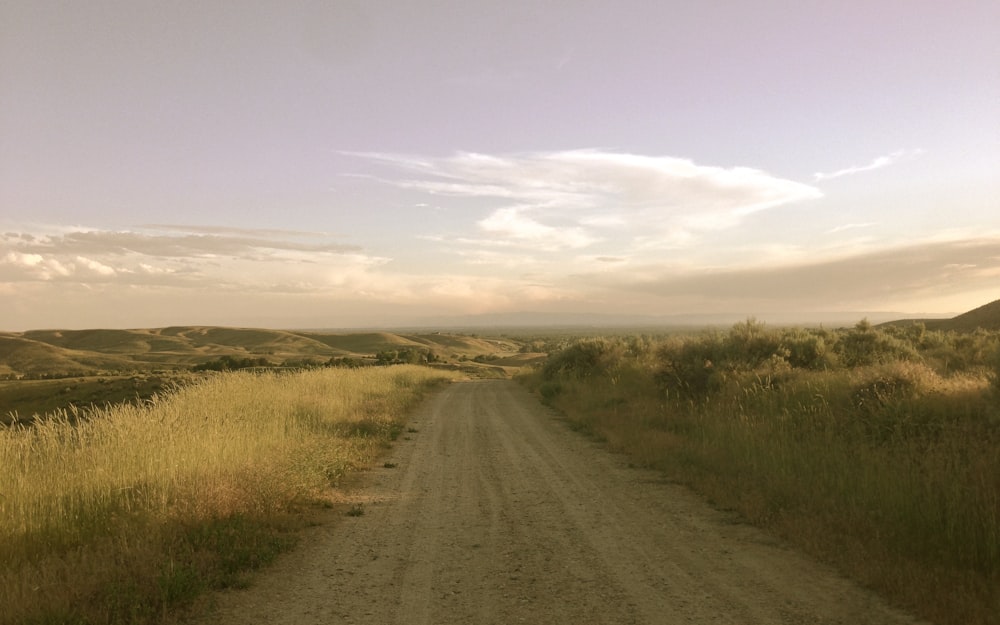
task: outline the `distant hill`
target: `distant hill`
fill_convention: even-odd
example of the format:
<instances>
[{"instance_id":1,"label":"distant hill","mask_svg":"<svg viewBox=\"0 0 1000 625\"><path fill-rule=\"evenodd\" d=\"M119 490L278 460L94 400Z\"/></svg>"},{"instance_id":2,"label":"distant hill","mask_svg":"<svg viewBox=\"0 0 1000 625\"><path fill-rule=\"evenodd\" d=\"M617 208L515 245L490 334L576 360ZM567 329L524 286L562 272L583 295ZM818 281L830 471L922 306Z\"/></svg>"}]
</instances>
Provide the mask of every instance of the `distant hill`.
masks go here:
<instances>
[{"instance_id":1,"label":"distant hill","mask_svg":"<svg viewBox=\"0 0 1000 625\"><path fill-rule=\"evenodd\" d=\"M915 323L923 323L930 330L965 332L971 332L981 328L985 330L1000 330L1000 299L949 319L906 319L889 322L881 325L909 325Z\"/></svg>"},{"instance_id":2,"label":"distant hill","mask_svg":"<svg viewBox=\"0 0 1000 625\"><path fill-rule=\"evenodd\" d=\"M65 374L76 375L95 370L120 370L131 368L126 360L113 356L96 352L64 348L28 338L5 334L0 334L0 375L11 376L55 371Z\"/></svg>"},{"instance_id":3,"label":"distant hill","mask_svg":"<svg viewBox=\"0 0 1000 625\"><path fill-rule=\"evenodd\" d=\"M401 334L382 332L349 334L241 328L187 326L152 329L114 330L39 330L17 333L0 333L0 376L36 376L42 374L81 375L96 371L127 371L184 368L226 356L237 358L264 358L276 364L293 359L325 360L344 357L362 358L374 356L377 352L408 348L430 351L443 360L458 360L483 355L508 355L516 353L521 346L510 341L436 332Z\"/></svg>"},{"instance_id":4,"label":"distant hill","mask_svg":"<svg viewBox=\"0 0 1000 625\"><path fill-rule=\"evenodd\" d=\"M1000 300L997 300L942 322L938 322L940 329L960 331L972 331L978 328L989 330L1000 330Z\"/></svg>"},{"instance_id":5,"label":"distant hill","mask_svg":"<svg viewBox=\"0 0 1000 625\"><path fill-rule=\"evenodd\" d=\"M443 328L473 331L482 330L517 332L520 328L535 331L581 329L623 329L630 330L665 329L684 329L729 326L752 317L773 326L812 326L823 325L829 327L852 326L863 318L873 323L887 322L899 318L905 313L888 311L782 312L752 311L704 314L672 314L650 315L581 313L559 313L523 311L518 312L423 318L415 321L413 328Z\"/></svg>"}]
</instances>

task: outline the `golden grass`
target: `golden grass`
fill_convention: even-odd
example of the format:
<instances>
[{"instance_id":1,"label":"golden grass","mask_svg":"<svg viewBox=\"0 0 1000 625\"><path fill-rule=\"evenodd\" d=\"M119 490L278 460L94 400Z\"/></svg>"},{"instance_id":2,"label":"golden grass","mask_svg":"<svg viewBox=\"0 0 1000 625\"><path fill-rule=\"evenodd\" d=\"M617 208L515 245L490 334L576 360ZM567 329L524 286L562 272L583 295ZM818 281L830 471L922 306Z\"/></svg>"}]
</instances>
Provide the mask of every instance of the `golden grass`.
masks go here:
<instances>
[{"instance_id":1,"label":"golden grass","mask_svg":"<svg viewBox=\"0 0 1000 625\"><path fill-rule=\"evenodd\" d=\"M237 583L240 568L252 568L279 548L290 510L319 499L348 470L368 463L399 430L405 413L424 392L449 374L415 366L349 370L318 370L285 375L236 373L214 376L143 406L122 405L99 411L74 425L63 413L30 428L0 429L0 463L5 473L0 489L0 623L37 622L150 622L172 606L187 602L205 586Z\"/></svg>"},{"instance_id":2,"label":"golden grass","mask_svg":"<svg viewBox=\"0 0 1000 625\"><path fill-rule=\"evenodd\" d=\"M622 361L606 374L579 379L569 375L545 381L538 375L525 377L579 429L591 433L643 465L658 468L695 488L718 506L739 511L747 520L772 530L898 604L941 625L1000 624L1000 415L988 378L974 373L945 377L918 363L905 363L838 371L782 371L772 378L762 371L731 375L712 394L697 401L667 396L655 386L649 363Z\"/></svg>"}]
</instances>

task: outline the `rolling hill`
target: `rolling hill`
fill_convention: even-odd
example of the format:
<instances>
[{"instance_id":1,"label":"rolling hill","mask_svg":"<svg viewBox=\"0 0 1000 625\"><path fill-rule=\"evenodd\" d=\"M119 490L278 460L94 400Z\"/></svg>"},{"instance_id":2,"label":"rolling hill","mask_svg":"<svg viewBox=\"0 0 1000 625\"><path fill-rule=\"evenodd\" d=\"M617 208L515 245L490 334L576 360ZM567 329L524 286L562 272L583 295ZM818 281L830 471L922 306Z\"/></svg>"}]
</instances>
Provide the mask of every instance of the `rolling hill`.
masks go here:
<instances>
[{"instance_id":1,"label":"rolling hill","mask_svg":"<svg viewBox=\"0 0 1000 625\"><path fill-rule=\"evenodd\" d=\"M981 328L987 330L1000 330L1000 299L944 321L943 326L936 329L961 331L966 332Z\"/></svg>"},{"instance_id":2,"label":"rolling hill","mask_svg":"<svg viewBox=\"0 0 1000 625\"><path fill-rule=\"evenodd\" d=\"M948 319L907 319L889 322L881 325L909 325L915 323L923 323L928 330L952 331L961 332L972 332L978 329L993 331L1000 330L1000 299Z\"/></svg>"},{"instance_id":3,"label":"rolling hill","mask_svg":"<svg viewBox=\"0 0 1000 625\"><path fill-rule=\"evenodd\" d=\"M385 332L348 334L243 328L187 326L153 329L109 330L37 330L19 333L0 333L0 376L79 375L99 371L132 371L185 368L225 356L237 358L264 358L276 364L293 359L325 360L343 357L366 358L387 350L413 349L432 352L441 360L457 360L485 354L508 355L518 352L520 345L509 341L456 334L438 333L397 334Z\"/></svg>"}]
</instances>

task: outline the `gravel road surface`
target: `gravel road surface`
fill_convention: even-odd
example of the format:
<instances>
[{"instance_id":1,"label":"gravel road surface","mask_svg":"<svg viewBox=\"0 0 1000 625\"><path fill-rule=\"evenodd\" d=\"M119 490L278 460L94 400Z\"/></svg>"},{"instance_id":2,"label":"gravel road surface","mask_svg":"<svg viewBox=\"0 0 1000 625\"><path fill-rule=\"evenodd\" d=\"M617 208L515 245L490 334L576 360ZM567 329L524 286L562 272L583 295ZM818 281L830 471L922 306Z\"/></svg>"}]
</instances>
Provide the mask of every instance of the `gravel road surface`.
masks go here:
<instances>
[{"instance_id":1,"label":"gravel road surface","mask_svg":"<svg viewBox=\"0 0 1000 625\"><path fill-rule=\"evenodd\" d=\"M197 623L295 625L346 623L387 625L510 624L795 624L891 625L917 622L892 609L870 594L757 530L736 521L655 472L629 468L622 457L611 454L574 432L517 384L508 380L453 383L416 411L409 426L416 430L397 442L387 461L396 467L374 469L362 478L363 486L349 495L365 512L310 530L302 546L260 575L249 589L219 594L214 607Z\"/></svg>"}]
</instances>

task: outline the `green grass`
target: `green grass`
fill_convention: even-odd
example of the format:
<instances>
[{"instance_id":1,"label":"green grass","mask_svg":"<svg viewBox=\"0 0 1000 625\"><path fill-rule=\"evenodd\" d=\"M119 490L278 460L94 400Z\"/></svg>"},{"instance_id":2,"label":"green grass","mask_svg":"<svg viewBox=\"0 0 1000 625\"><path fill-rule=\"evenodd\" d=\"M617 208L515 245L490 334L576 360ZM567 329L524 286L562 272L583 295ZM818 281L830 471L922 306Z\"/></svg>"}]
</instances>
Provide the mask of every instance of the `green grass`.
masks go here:
<instances>
[{"instance_id":1,"label":"green grass","mask_svg":"<svg viewBox=\"0 0 1000 625\"><path fill-rule=\"evenodd\" d=\"M429 389L449 375L419 367L404 366L355 370L318 370L285 375L238 373L215 375L144 406L117 405L75 423L64 413L29 427L0 429L0 465L6 470L0 493L0 623L152 623L186 605L206 589L243 585L245 572L260 567L292 543L307 511L330 495L331 489L346 472L369 464L402 429L405 412Z\"/></svg>"}]
</instances>

